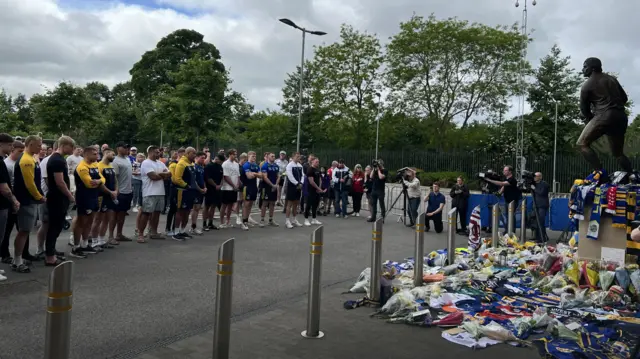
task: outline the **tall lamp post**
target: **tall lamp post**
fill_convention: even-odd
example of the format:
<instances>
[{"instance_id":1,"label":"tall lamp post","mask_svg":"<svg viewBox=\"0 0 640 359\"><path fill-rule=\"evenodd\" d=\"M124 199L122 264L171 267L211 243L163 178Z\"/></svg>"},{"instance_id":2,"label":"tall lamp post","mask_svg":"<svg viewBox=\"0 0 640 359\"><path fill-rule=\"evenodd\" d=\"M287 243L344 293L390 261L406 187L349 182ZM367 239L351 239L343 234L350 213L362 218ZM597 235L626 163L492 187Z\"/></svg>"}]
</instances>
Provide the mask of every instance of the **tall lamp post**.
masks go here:
<instances>
[{"instance_id":1,"label":"tall lamp post","mask_svg":"<svg viewBox=\"0 0 640 359\"><path fill-rule=\"evenodd\" d=\"M299 91L298 121L297 128L297 152L301 151L300 150L300 140L301 126L302 104L303 91L304 75L304 61L305 39L307 33L314 35L322 36L328 33L321 31L313 31L300 27L290 20L286 18L283 18L278 20L285 24L301 31L302 33L302 50L300 70Z\"/></svg>"},{"instance_id":2,"label":"tall lamp post","mask_svg":"<svg viewBox=\"0 0 640 359\"><path fill-rule=\"evenodd\" d=\"M379 130L380 116L379 118L380 111L381 95L378 91L374 94L378 97L377 109L376 118L376 140L375 155L374 159L378 159L379 139Z\"/></svg>"},{"instance_id":3,"label":"tall lamp post","mask_svg":"<svg viewBox=\"0 0 640 359\"><path fill-rule=\"evenodd\" d=\"M555 105L554 126L554 141L553 168L553 193L556 193L557 189L556 175L557 153L557 142L558 120L558 103L557 99L554 98Z\"/></svg>"}]
</instances>

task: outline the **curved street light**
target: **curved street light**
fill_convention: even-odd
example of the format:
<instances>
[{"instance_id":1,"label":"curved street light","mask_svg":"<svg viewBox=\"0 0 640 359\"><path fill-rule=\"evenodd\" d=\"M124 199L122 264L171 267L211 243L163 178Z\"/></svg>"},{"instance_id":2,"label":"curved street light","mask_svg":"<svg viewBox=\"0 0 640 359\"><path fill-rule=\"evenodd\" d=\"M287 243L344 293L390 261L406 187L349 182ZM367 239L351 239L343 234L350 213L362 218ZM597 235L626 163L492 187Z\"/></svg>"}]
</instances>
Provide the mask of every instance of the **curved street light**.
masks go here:
<instances>
[{"instance_id":1,"label":"curved street light","mask_svg":"<svg viewBox=\"0 0 640 359\"><path fill-rule=\"evenodd\" d=\"M305 39L305 35L308 33L312 35L322 36L327 34L326 32L320 31L309 30L305 28L301 27L296 24L291 20L286 18L280 18L279 21L298 30L302 31L302 50L300 70L299 91L298 121L297 132L297 152L301 151L300 150L300 138L301 126L302 104L303 91L304 75L304 59Z\"/></svg>"}]
</instances>

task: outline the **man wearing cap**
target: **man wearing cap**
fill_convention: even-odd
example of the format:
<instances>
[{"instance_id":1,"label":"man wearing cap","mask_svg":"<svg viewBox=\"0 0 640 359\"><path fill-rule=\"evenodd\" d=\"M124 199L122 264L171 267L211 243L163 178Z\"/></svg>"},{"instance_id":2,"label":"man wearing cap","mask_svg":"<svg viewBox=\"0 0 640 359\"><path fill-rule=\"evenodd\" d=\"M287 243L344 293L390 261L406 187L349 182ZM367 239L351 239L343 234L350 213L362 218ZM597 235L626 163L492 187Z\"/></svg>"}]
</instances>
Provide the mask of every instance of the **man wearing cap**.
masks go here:
<instances>
[{"instance_id":1,"label":"man wearing cap","mask_svg":"<svg viewBox=\"0 0 640 359\"><path fill-rule=\"evenodd\" d=\"M133 196L133 191L132 180L133 172L132 161L130 163L131 153L135 153L134 158L134 163L137 159L137 150L134 146L129 149L129 145L123 142L119 142L116 149L117 154L112 163L116 175L118 188L118 195L115 207L115 222L110 224L109 233L113 234L114 230L113 226L116 225L116 232L115 239L110 236L109 240L113 245L119 241L131 241L131 239L123 235L123 228L127 213L131 207Z\"/></svg>"},{"instance_id":2,"label":"man wearing cap","mask_svg":"<svg viewBox=\"0 0 640 359\"><path fill-rule=\"evenodd\" d=\"M131 147L128 152L128 161L129 159L131 166L137 159L137 155L138 151L136 147ZM121 144L125 144L122 142L118 143ZM128 148L128 145L127 146Z\"/></svg>"},{"instance_id":3,"label":"man wearing cap","mask_svg":"<svg viewBox=\"0 0 640 359\"><path fill-rule=\"evenodd\" d=\"M287 155L285 151L280 151L279 158L275 160L275 164L279 166L280 176L278 181L277 196L277 200L276 205L283 206L281 199L282 199L282 190L285 185L286 181L286 168L288 164Z\"/></svg>"},{"instance_id":4,"label":"man wearing cap","mask_svg":"<svg viewBox=\"0 0 640 359\"><path fill-rule=\"evenodd\" d=\"M584 157L592 167L594 176L599 172L607 177L600 160L595 151L591 148L591 144L603 136L607 136L612 154L617 160L620 167L631 176L633 172L631 163L627 156L623 153L625 136L628 124L628 120L624 105L629 101L627 95L617 80L613 76L603 73L601 60L591 57L584 61L582 73L587 80L582 87L580 97L580 111L585 118L586 124L578 140L577 144ZM600 181L606 182L608 178L600 178Z\"/></svg>"}]
</instances>

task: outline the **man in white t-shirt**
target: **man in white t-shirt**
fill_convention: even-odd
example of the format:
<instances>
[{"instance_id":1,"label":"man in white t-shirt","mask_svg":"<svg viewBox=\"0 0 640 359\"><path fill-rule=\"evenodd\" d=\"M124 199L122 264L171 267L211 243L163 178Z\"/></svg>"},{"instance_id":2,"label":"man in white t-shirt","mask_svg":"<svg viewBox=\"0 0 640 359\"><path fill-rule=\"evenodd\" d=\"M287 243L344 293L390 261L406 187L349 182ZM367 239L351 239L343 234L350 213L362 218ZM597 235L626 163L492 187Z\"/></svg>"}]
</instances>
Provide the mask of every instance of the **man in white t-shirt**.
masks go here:
<instances>
[{"instance_id":1,"label":"man in white t-shirt","mask_svg":"<svg viewBox=\"0 0 640 359\"><path fill-rule=\"evenodd\" d=\"M222 204L220 212L221 222L221 227L219 228L233 227L230 221L231 213L234 205L238 199L238 192L241 184L240 181L240 167L236 160L237 151L233 149L228 151L228 159L222 164L223 174L223 179L221 189L221 200ZM223 222L226 214L226 224Z\"/></svg>"},{"instance_id":2,"label":"man in white t-shirt","mask_svg":"<svg viewBox=\"0 0 640 359\"><path fill-rule=\"evenodd\" d=\"M285 151L280 151L279 158L275 160L275 164L279 166L280 176L278 181L277 192L277 201L276 205L283 206L282 199L282 192L286 182L286 168L289 162L287 159L287 155Z\"/></svg>"},{"instance_id":3,"label":"man in white t-shirt","mask_svg":"<svg viewBox=\"0 0 640 359\"><path fill-rule=\"evenodd\" d=\"M48 218L48 208L46 203L38 205L40 226L37 232L37 248L36 257L44 258L45 253L44 246L49 223ZM45 197L48 192L48 181L47 183L48 174L47 167L48 161L51 156L49 155L40 161L41 175L41 188ZM56 140L53 145L53 151L57 151L58 144Z\"/></svg>"},{"instance_id":4,"label":"man in white t-shirt","mask_svg":"<svg viewBox=\"0 0 640 359\"><path fill-rule=\"evenodd\" d=\"M150 146L147 150L148 158L142 162L140 170L142 181L142 205L138 225L138 243L146 243L144 232L148 222L149 224L149 237L152 239L163 239L164 237L157 230L160 214L165 206L164 200L165 194L164 180L172 177L166 166L162 162L158 160L159 148L155 146Z\"/></svg>"}]
</instances>

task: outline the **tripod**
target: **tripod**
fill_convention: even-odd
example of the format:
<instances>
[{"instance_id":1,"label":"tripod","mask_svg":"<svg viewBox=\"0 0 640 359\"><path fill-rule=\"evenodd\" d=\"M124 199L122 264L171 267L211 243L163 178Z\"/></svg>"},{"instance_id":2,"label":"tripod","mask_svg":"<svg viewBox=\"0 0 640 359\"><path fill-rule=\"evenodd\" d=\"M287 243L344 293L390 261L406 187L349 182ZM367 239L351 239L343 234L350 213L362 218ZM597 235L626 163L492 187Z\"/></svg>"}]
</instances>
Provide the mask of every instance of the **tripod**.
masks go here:
<instances>
[{"instance_id":1,"label":"tripod","mask_svg":"<svg viewBox=\"0 0 640 359\"><path fill-rule=\"evenodd\" d=\"M542 231L544 224L544 219L541 223L541 221L538 214L538 209L535 194L534 192L531 192L531 194L533 205L533 209L536 222L536 225L539 227L536 229L542 233L542 238L539 238L546 244L549 240L546 230ZM524 201L527 198L523 198Z\"/></svg>"},{"instance_id":2,"label":"tripod","mask_svg":"<svg viewBox=\"0 0 640 359\"><path fill-rule=\"evenodd\" d=\"M406 222L407 214L407 199L408 197L407 188L408 187L403 184L402 185L402 190L400 194L394 200L389 208L387 208L387 213L385 214L385 218L394 207L398 201L402 196L403 200L403 205L402 209L403 213L400 217L399 215L397 222L401 222L406 225L407 225L407 220Z\"/></svg>"}]
</instances>

